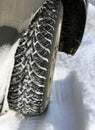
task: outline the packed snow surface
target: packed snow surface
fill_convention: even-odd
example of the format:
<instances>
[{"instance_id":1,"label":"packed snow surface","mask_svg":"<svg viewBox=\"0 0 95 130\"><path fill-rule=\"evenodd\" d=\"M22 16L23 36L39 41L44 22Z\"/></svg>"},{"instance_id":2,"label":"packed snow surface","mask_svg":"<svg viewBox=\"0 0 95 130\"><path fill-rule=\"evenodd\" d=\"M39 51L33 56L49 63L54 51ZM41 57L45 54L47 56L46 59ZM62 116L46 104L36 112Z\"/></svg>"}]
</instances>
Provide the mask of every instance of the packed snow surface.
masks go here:
<instances>
[{"instance_id":1,"label":"packed snow surface","mask_svg":"<svg viewBox=\"0 0 95 130\"><path fill-rule=\"evenodd\" d=\"M46 111L41 115L40 116L28 117L25 118L21 115L20 114L10 110L10 111L0 117L0 130L95 130L95 8L93 5L89 4L88 13L87 23L83 40L81 45L79 49L75 55L73 56L67 55L64 53L59 52L57 57L57 61L55 69L54 78L52 88L51 96L49 105ZM8 50L6 47L6 51L3 55L6 59L6 57ZM3 62L1 58L0 63L4 63ZM2 53L1 51L0 54Z\"/></svg>"}]
</instances>

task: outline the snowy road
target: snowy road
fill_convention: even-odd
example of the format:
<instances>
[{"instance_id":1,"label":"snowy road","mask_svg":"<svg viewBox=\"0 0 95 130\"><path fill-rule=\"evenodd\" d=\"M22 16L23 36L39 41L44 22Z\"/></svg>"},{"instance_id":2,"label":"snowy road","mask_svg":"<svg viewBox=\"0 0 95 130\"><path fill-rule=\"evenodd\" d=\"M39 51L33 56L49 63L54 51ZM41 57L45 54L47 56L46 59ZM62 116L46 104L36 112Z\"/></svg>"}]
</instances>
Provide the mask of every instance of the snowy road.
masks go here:
<instances>
[{"instance_id":1,"label":"snowy road","mask_svg":"<svg viewBox=\"0 0 95 130\"><path fill-rule=\"evenodd\" d=\"M0 130L95 130L95 7L90 4L89 7L87 24L83 41L79 49L76 54L73 57L69 55L69 56L63 53L58 52L57 62L56 64L54 77L52 90L50 102L49 106L45 113L44 112L41 116L28 118L25 119L20 115L14 112L10 111L4 115L0 117Z\"/></svg>"}]
</instances>

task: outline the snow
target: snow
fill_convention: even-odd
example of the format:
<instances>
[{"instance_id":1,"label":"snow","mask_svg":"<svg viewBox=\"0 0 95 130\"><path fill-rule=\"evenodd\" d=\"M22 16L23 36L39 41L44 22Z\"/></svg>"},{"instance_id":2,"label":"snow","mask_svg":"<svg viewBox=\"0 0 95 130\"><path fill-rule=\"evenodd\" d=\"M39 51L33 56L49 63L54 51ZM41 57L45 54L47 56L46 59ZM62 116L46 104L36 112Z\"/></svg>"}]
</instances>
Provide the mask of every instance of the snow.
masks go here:
<instances>
[{"instance_id":1,"label":"snow","mask_svg":"<svg viewBox=\"0 0 95 130\"><path fill-rule=\"evenodd\" d=\"M0 48L0 66L1 64L0 68L1 66L0 75L0 102L1 104L3 99L4 99L3 108L2 107L2 112L1 114L5 113L5 111L9 110L9 108L7 100L7 96L10 84L11 76L14 64L14 55L16 51L16 47L17 49L19 38L17 41L12 47L10 46L5 45Z\"/></svg>"},{"instance_id":2,"label":"snow","mask_svg":"<svg viewBox=\"0 0 95 130\"><path fill-rule=\"evenodd\" d=\"M6 67L6 62L8 61L2 59L9 59L7 58L8 52L9 52L10 48L7 47L7 46L2 47L2 51L0 47L0 63L2 63L2 64L0 64L0 103L2 102L3 95L5 90L5 86L3 86L4 80L5 80L4 74L5 75L6 72L5 67ZM2 86L3 86L3 87Z\"/></svg>"},{"instance_id":3,"label":"snow","mask_svg":"<svg viewBox=\"0 0 95 130\"><path fill-rule=\"evenodd\" d=\"M0 117L0 130L95 130L95 86L94 88L95 82L95 52L95 8L93 5L89 4L88 13L87 23L83 40L81 45L79 49L75 55L73 56L60 52L58 53L53 82L51 95L50 102L50 103L47 109L43 114L39 116L27 117L25 118L21 115L20 114L10 110L10 111Z\"/></svg>"}]
</instances>

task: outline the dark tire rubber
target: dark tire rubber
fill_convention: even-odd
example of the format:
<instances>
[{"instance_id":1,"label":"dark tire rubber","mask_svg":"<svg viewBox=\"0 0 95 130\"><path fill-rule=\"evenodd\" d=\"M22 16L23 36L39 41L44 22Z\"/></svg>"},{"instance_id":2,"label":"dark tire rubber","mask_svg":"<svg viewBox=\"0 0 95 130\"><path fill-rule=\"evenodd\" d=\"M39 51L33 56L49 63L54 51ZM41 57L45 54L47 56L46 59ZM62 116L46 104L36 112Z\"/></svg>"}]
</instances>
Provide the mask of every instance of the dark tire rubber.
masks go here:
<instances>
[{"instance_id":1,"label":"dark tire rubber","mask_svg":"<svg viewBox=\"0 0 95 130\"><path fill-rule=\"evenodd\" d=\"M47 106L49 102L51 86L56 56L56 54L58 50L60 36L62 19L63 15L62 6L62 4L60 0L46 0L40 8L36 13L30 24L28 28L22 35L19 42L19 45L15 54L15 61L13 70L12 75L11 82L8 95L9 108L16 111L26 115L38 115L42 113L45 109Z\"/></svg>"}]
</instances>

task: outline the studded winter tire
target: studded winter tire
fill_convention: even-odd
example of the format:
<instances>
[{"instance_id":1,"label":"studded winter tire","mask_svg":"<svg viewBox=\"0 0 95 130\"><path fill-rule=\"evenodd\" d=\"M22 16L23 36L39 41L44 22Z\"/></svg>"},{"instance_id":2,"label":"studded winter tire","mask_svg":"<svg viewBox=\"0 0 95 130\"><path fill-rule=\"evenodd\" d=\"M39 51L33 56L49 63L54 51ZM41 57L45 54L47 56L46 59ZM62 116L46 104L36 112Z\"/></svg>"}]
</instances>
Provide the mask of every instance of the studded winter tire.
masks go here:
<instances>
[{"instance_id":1,"label":"studded winter tire","mask_svg":"<svg viewBox=\"0 0 95 130\"><path fill-rule=\"evenodd\" d=\"M47 106L49 101L50 95L51 86L55 62L57 50L58 50L60 35L63 11L62 10L62 6L60 1L58 0L46 0L40 8L36 13L29 26L22 35L19 41L19 44L16 51L15 56L15 62L13 70L12 75L8 96L9 108L17 111L23 114L31 115L35 115L39 114L43 112Z\"/></svg>"}]
</instances>

